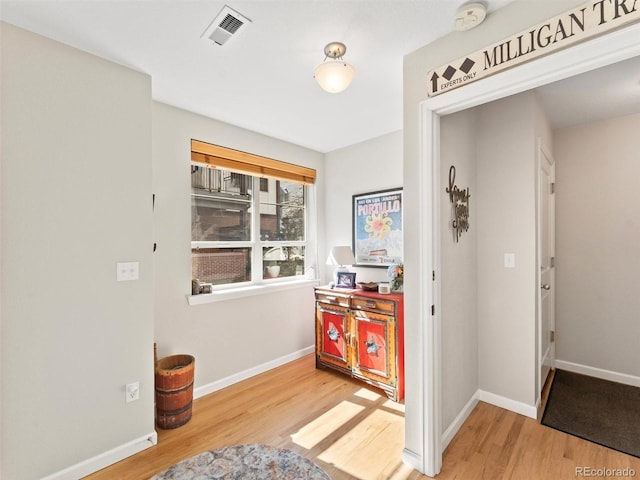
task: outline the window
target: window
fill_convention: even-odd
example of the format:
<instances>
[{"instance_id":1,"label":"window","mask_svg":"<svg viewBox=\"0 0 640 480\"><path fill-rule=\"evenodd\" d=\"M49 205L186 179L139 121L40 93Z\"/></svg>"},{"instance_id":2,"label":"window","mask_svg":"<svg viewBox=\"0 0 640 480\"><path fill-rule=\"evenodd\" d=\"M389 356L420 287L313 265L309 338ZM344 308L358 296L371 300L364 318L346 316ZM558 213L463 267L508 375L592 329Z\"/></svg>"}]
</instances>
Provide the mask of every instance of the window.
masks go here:
<instances>
[{"instance_id":1,"label":"window","mask_svg":"<svg viewBox=\"0 0 640 480\"><path fill-rule=\"evenodd\" d=\"M281 162L199 142L192 141L191 185L192 251L192 276L201 282L212 283L216 289L245 284L268 284L283 279L292 280L303 276L306 270L305 260L308 247L308 205L309 175L303 175L296 178L294 173L285 171L278 176L274 167L280 167ZM258 165L263 169L269 169L270 176L254 174L256 165L266 161L268 165ZM257 162L233 163L233 154L243 154L246 160L253 159ZM315 171L289 164L283 164L285 168L300 169L306 173L312 172L315 178ZM210 147L215 149L215 155L210 151Z\"/></svg>"}]
</instances>

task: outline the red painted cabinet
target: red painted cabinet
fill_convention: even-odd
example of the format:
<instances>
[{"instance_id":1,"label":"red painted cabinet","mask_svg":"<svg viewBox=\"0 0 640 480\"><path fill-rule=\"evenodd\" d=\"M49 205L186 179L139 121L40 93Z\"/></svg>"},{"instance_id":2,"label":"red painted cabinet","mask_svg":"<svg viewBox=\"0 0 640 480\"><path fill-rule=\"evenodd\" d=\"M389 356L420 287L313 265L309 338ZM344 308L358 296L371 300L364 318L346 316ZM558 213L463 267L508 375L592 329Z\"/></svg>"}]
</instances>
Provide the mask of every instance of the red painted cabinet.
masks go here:
<instances>
[{"instance_id":1,"label":"red painted cabinet","mask_svg":"<svg viewBox=\"0 0 640 480\"><path fill-rule=\"evenodd\" d=\"M320 321L322 325L319 352L324 361L346 368L348 364L348 344L345 335L348 331L347 324L348 320L347 315L348 313L346 308L332 309L326 309L321 307L319 311Z\"/></svg>"},{"instance_id":2,"label":"red painted cabinet","mask_svg":"<svg viewBox=\"0 0 640 480\"><path fill-rule=\"evenodd\" d=\"M382 389L392 399L398 401L404 398L404 351L403 294L380 295L376 292L369 292L358 290L332 289L320 286L316 291L316 364L318 368L330 367Z\"/></svg>"}]
</instances>

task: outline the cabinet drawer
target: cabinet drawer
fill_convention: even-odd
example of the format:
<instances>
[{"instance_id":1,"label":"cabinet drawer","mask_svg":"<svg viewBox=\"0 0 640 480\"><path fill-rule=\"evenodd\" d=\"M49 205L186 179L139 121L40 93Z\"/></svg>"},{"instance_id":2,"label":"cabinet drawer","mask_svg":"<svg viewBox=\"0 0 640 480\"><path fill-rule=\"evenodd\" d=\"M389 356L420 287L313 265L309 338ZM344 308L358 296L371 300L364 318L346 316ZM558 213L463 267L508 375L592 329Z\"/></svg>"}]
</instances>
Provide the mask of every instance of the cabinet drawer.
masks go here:
<instances>
[{"instance_id":1,"label":"cabinet drawer","mask_svg":"<svg viewBox=\"0 0 640 480\"><path fill-rule=\"evenodd\" d=\"M351 309L356 310L362 310L378 312L385 313L393 316L395 309L395 302L388 300L384 300L373 298L357 297L353 297Z\"/></svg>"},{"instance_id":2,"label":"cabinet drawer","mask_svg":"<svg viewBox=\"0 0 640 480\"><path fill-rule=\"evenodd\" d=\"M320 292L316 292L316 301L322 304L326 304L342 306L347 308L350 306L349 301L349 297L337 294Z\"/></svg>"}]
</instances>

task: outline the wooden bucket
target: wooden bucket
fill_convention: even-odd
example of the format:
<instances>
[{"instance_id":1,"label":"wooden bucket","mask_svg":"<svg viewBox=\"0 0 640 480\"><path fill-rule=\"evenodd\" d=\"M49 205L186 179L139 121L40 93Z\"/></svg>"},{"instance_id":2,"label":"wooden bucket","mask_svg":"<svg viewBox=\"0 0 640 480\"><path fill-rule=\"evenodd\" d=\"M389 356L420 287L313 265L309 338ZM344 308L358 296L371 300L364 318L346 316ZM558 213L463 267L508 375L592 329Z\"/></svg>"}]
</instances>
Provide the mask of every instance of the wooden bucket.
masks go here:
<instances>
[{"instance_id":1,"label":"wooden bucket","mask_svg":"<svg viewBox=\"0 0 640 480\"><path fill-rule=\"evenodd\" d=\"M195 361L194 356L178 354L166 357L156 361L155 374L156 420L157 426L164 429L176 428L186 423L191 419L192 413L193 389Z\"/></svg>"}]
</instances>

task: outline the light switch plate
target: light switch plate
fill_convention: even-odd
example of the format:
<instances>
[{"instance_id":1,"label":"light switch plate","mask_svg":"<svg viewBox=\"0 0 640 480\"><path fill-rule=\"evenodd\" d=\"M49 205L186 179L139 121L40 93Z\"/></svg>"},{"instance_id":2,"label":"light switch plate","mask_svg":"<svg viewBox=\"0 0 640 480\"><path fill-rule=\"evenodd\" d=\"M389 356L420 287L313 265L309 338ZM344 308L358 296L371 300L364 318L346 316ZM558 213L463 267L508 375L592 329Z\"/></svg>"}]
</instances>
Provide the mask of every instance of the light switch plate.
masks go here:
<instances>
[{"instance_id":1,"label":"light switch plate","mask_svg":"<svg viewBox=\"0 0 640 480\"><path fill-rule=\"evenodd\" d=\"M515 268L515 254L513 253L505 253L504 256L504 268Z\"/></svg>"},{"instance_id":2,"label":"light switch plate","mask_svg":"<svg viewBox=\"0 0 640 480\"><path fill-rule=\"evenodd\" d=\"M139 262L117 262L117 281L131 281L139 279Z\"/></svg>"}]
</instances>

